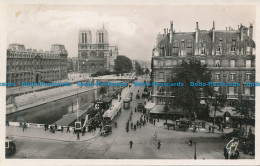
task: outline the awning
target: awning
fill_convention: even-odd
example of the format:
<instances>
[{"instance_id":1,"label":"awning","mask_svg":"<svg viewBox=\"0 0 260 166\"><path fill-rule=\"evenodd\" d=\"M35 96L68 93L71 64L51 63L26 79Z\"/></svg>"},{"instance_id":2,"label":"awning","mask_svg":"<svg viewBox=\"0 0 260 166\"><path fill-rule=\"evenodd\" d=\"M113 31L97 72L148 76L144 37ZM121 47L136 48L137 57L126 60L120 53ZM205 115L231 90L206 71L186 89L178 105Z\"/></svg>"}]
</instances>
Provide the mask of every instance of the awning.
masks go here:
<instances>
[{"instance_id":1,"label":"awning","mask_svg":"<svg viewBox=\"0 0 260 166\"><path fill-rule=\"evenodd\" d=\"M145 105L145 109L148 110L152 109L156 104L157 103L152 103L150 102Z\"/></svg>"},{"instance_id":2,"label":"awning","mask_svg":"<svg viewBox=\"0 0 260 166\"><path fill-rule=\"evenodd\" d=\"M183 115L183 109L181 108L176 108L174 109L169 107L170 110L168 112L164 112L164 106L166 105L156 105L150 110L150 114L176 114Z\"/></svg>"},{"instance_id":3,"label":"awning","mask_svg":"<svg viewBox=\"0 0 260 166\"><path fill-rule=\"evenodd\" d=\"M232 107L225 107L221 109L221 112L217 111L216 112L216 117L222 117L223 116L225 112L229 112L232 118L233 117L240 117L240 114L233 110L235 109ZM214 117L214 107L211 107L210 116L210 117Z\"/></svg>"}]
</instances>

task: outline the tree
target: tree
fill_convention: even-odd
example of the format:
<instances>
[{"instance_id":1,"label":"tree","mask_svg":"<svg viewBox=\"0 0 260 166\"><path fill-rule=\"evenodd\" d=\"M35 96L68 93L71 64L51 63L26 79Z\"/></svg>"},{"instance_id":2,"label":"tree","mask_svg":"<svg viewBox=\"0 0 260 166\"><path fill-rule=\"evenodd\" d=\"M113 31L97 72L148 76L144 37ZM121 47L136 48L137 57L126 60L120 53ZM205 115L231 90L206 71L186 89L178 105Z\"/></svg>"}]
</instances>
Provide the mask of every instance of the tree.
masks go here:
<instances>
[{"instance_id":1,"label":"tree","mask_svg":"<svg viewBox=\"0 0 260 166\"><path fill-rule=\"evenodd\" d=\"M214 91L214 99L213 97L211 101L213 108L214 106L214 116L213 125L213 129L214 129L216 121L215 118L216 120L216 112L222 112L222 108L224 108L227 100L226 97L227 96L224 96L221 89L217 90L219 91Z\"/></svg>"},{"instance_id":2,"label":"tree","mask_svg":"<svg viewBox=\"0 0 260 166\"><path fill-rule=\"evenodd\" d=\"M166 124L167 122L167 114L169 111L169 107L167 102L164 106L163 111L165 114Z\"/></svg>"},{"instance_id":3,"label":"tree","mask_svg":"<svg viewBox=\"0 0 260 166\"><path fill-rule=\"evenodd\" d=\"M116 61L115 59L115 64L114 68L115 72L120 73L129 73L132 69L132 62L128 57L124 56L117 56Z\"/></svg>"},{"instance_id":4,"label":"tree","mask_svg":"<svg viewBox=\"0 0 260 166\"><path fill-rule=\"evenodd\" d=\"M239 113L240 113L241 118L240 123L240 130L242 127L242 120L246 122L247 125L247 120L248 120L252 111L254 111L254 108L255 104L251 101L247 100L243 100L241 96L236 102L235 105L235 111Z\"/></svg>"},{"instance_id":5,"label":"tree","mask_svg":"<svg viewBox=\"0 0 260 166\"><path fill-rule=\"evenodd\" d=\"M136 74L139 75L143 75L144 73L139 63L139 62L136 61L135 67L136 69Z\"/></svg>"},{"instance_id":6,"label":"tree","mask_svg":"<svg viewBox=\"0 0 260 166\"><path fill-rule=\"evenodd\" d=\"M150 72L148 68L145 69L145 73L147 76Z\"/></svg>"},{"instance_id":7,"label":"tree","mask_svg":"<svg viewBox=\"0 0 260 166\"><path fill-rule=\"evenodd\" d=\"M191 115L195 113L198 113L198 110L200 110L200 105L201 97L206 96L206 97L210 95L209 92L212 91L208 89L212 88L214 87L204 86L191 86L190 84L191 82L198 83L202 82L206 83L210 81L211 79L211 75L209 71L208 73L207 67L206 65L202 65L199 61L195 59L191 59L190 62L183 62L180 67L176 74L176 77L171 80L174 82L180 82L184 85L179 87L175 86L174 85L171 89L173 96L175 96L174 101L173 99L171 103L176 106L184 108L182 109L184 110L188 110L189 118L190 119L191 119Z\"/></svg>"}]
</instances>

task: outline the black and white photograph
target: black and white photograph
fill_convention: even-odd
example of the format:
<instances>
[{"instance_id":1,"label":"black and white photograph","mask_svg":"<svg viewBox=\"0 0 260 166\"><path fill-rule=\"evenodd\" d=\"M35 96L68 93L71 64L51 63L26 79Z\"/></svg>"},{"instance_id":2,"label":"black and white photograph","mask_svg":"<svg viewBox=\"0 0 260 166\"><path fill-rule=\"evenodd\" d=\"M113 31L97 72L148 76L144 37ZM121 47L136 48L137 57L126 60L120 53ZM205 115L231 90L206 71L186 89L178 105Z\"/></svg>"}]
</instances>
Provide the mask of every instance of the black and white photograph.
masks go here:
<instances>
[{"instance_id":1,"label":"black and white photograph","mask_svg":"<svg viewBox=\"0 0 260 166\"><path fill-rule=\"evenodd\" d=\"M235 164L247 162L257 166L257 125L256 114L258 80L257 71L257 35L259 31L259 8L257 3L248 4L182 5L151 3L86 4L46 3L5 3L5 40L2 52L0 89L5 93L1 95L3 126L2 133L5 141L4 160L8 162L17 159L12 165L19 165L19 160L30 162L34 159L77 159L86 163L90 159L101 160L103 165L109 164L104 159L115 159L114 162L125 160L123 165L145 161L158 162L168 160L174 161L203 162L215 161L220 165L227 162Z\"/></svg>"}]
</instances>

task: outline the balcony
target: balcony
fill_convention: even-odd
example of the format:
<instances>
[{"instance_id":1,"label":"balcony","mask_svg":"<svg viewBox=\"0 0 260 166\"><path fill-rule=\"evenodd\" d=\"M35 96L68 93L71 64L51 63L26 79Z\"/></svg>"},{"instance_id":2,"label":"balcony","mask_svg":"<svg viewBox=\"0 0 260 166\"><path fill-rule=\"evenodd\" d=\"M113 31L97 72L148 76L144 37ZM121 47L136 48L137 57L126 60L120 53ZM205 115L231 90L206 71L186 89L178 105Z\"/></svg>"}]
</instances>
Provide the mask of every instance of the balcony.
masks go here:
<instances>
[{"instance_id":1,"label":"balcony","mask_svg":"<svg viewBox=\"0 0 260 166\"><path fill-rule=\"evenodd\" d=\"M238 98L238 94L227 94L227 99L237 99Z\"/></svg>"},{"instance_id":2,"label":"balcony","mask_svg":"<svg viewBox=\"0 0 260 166\"><path fill-rule=\"evenodd\" d=\"M242 99L245 100L255 100L255 95L252 95L242 94Z\"/></svg>"},{"instance_id":3,"label":"balcony","mask_svg":"<svg viewBox=\"0 0 260 166\"><path fill-rule=\"evenodd\" d=\"M172 96L172 93L170 92L157 92L157 96Z\"/></svg>"}]
</instances>

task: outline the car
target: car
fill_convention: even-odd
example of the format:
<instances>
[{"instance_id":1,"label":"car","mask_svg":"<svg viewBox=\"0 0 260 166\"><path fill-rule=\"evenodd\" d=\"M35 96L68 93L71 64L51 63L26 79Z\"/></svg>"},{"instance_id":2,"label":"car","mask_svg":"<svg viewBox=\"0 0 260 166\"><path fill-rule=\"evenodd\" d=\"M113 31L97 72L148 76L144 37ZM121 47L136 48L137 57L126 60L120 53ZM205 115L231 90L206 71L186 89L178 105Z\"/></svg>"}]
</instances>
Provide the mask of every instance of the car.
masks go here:
<instances>
[{"instance_id":1,"label":"car","mask_svg":"<svg viewBox=\"0 0 260 166\"><path fill-rule=\"evenodd\" d=\"M9 137L6 137L5 142L5 155L8 156L14 154L16 151L16 146L14 141L15 140Z\"/></svg>"},{"instance_id":2,"label":"car","mask_svg":"<svg viewBox=\"0 0 260 166\"><path fill-rule=\"evenodd\" d=\"M106 136L110 134L112 134L112 126L110 125L105 125L101 134L102 136Z\"/></svg>"},{"instance_id":3,"label":"car","mask_svg":"<svg viewBox=\"0 0 260 166\"><path fill-rule=\"evenodd\" d=\"M230 140L235 137L240 137L240 133L241 133L239 129L233 129L233 131L224 135L224 138Z\"/></svg>"}]
</instances>

